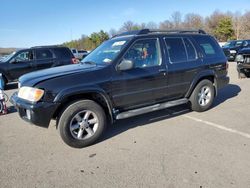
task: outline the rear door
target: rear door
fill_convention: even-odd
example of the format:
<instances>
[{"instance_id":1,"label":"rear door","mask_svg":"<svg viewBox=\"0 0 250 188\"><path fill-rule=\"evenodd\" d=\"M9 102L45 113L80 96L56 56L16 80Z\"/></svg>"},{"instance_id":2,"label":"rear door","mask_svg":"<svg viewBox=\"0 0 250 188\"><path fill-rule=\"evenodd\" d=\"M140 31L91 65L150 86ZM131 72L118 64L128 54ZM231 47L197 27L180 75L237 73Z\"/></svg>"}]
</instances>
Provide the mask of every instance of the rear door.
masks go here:
<instances>
[{"instance_id":1,"label":"rear door","mask_svg":"<svg viewBox=\"0 0 250 188\"><path fill-rule=\"evenodd\" d=\"M72 53L68 48L64 47L56 47L58 48L53 48L53 51L56 57L56 61L54 65L56 66L65 65L72 64L73 62L74 55Z\"/></svg>"},{"instance_id":2,"label":"rear door","mask_svg":"<svg viewBox=\"0 0 250 188\"><path fill-rule=\"evenodd\" d=\"M46 48L47 49L40 48L42 49L37 49L35 50L36 64L36 70L39 70L52 67L54 64L56 60L56 58L54 54L53 54L51 50Z\"/></svg>"},{"instance_id":3,"label":"rear door","mask_svg":"<svg viewBox=\"0 0 250 188\"><path fill-rule=\"evenodd\" d=\"M180 37L170 36L164 37L164 40L167 54L166 58L168 69L168 99L171 100L176 99L183 98L187 92L190 86L192 81L195 77L205 65L204 66L202 59L198 57L200 55L197 51L195 47L194 42L191 37L186 36Z\"/></svg>"},{"instance_id":4,"label":"rear door","mask_svg":"<svg viewBox=\"0 0 250 188\"><path fill-rule=\"evenodd\" d=\"M123 57L126 60L130 60L134 62L134 68L126 71L117 71L113 74L112 87L112 96L115 107L121 110L131 109L149 105L154 103L158 100L162 100L166 95L166 67L162 60L162 50L160 46L159 38L145 38L136 40L127 51Z\"/></svg>"}]
</instances>

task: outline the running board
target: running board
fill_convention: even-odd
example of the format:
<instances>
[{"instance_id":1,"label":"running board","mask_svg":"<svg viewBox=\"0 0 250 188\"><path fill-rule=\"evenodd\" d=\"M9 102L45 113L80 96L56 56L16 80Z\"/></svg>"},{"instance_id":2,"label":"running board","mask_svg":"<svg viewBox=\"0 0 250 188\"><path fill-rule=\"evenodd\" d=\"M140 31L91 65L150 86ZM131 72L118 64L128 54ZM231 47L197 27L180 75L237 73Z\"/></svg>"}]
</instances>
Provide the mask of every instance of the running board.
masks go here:
<instances>
[{"instance_id":1,"label":"running board","mask_svg":"<svg viewBox=\"0 0 250 188\"><path fill-rule=\"evenodd\" d=\"M150 106L145 107L133 110L126 111L116 115L116 118L117 120L135 116L150 112L151 112L163 109L171 107L176 106L187 103L189 100L185 98L181 99L164 103L157 104Z\"/></svg>"}]
</instances>

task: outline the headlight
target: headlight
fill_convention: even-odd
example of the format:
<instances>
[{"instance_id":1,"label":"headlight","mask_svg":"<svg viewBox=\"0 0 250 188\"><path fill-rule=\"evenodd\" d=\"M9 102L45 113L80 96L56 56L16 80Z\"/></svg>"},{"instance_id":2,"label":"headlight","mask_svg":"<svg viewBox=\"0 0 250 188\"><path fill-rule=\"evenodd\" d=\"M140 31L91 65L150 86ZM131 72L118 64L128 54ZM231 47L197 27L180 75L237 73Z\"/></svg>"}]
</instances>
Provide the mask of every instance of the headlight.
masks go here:
<instances>
[{"instance_id":1,"label":"headlight","mask_svg":"<svg viewBox=\"0 0 250 188\"><path fill-rule=\"evenodd\" d=\"M230 50L230 53L234 54L237 53L236 50Z\"/></svg>"},{"instance_id":2,"label":"headlight","mask_svg":"<svg viewBox=\"0 0 250 188\"><path fill-rule=\"evenodd\" d=\"M18 97L32 102L36 102L40 100L43 96L44 94L44 90L30 87L28 87L24 86L26 87L22 87L19 89L18 96Z\"/></svg>"},{"instance_id":3,"label":"headlight","mask_svg":"<svg viewBox=\"0 0 250 188\"><path fill-rule=\"evenodd\" d=\"M241 55L237 55L235 60L237 61L235 62L242 62L243 63L244 62L244 58L243 55L239 54Z\"/></svg>"}]
</instances>

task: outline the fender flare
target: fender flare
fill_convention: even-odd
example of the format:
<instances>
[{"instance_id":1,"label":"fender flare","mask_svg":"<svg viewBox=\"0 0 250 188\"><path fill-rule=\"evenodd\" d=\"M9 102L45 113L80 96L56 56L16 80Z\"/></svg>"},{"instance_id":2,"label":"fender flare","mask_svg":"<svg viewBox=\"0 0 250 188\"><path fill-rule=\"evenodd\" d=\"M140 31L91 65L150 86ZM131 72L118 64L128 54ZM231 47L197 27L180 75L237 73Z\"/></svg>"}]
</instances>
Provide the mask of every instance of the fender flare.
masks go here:
<instances>
[{"instance_id":1,"label":"fender flare","mask_svg":"<svg viewBox=\"0 0 250 188\"><path fill-rule=\"evenodd\" d=\"M59 92L55 98L53 102L56 103L61 103L66 99L72 96L79 95L81 95L93 93L99 94L104 100L108 108L109 114L111 118L112 123L114 119L113 112L113 104L108 95L104 90L98 87L84 87L78 86L80 87L68 88Z\"/></svg>"},{"instance_id":2,"label":"fender flare","mask_svg":"<svg viewBox=\"0 0 250 188\"><path fill-rule=\"evenodd\" d=\"M198 75L196 75L191 84L189 88L187 93L186 93L185 97L188 98L190 97L197 84L199 83L202 78L208 77L212 77L214 78L213 82L214 80L215 91L215 95L217 95L217 77L214 71L212 70L208 70L200 72Z\"/></svg>"}]
</instances>

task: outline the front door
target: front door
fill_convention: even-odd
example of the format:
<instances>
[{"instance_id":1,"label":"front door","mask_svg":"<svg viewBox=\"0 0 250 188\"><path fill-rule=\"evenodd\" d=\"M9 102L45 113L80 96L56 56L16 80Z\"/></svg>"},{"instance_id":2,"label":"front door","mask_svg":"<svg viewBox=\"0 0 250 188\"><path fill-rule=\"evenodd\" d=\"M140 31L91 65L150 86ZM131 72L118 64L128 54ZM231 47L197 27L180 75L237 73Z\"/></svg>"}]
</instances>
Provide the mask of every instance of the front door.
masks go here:
<instances>
[{"instance_id":1,"label":"front door","mask_svg":"<svg viewBox=\"0 0 250 188\"><path fill-rule=\"evenodd\" d=\"M26 73L28 73L34 71L34 64L33 51L31 50L25 50L18 52L13 58L10 62L9 67L9 73L13 80L16 80L21 76Z\"/></svg>"},{"instance_id":2,"label":"front door","mask_svg":"<svg viewBox=\"0 0 250 188\"><path fill-rule=\"evenodd\" d=\"M117 71L113 74L112 87L112 97L114 104L115 108L123 111L149 105L154 103L158 99L164 98L166 95L165 88L166 90L166 67L162 60L162 54L160 45L158 37L151 39L139 39L133 43L123 57L123 60L129 60L133 61L134 65L132 69L124 71Z\"/></svg>"}]
</instances>

